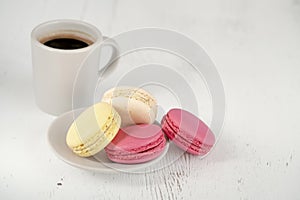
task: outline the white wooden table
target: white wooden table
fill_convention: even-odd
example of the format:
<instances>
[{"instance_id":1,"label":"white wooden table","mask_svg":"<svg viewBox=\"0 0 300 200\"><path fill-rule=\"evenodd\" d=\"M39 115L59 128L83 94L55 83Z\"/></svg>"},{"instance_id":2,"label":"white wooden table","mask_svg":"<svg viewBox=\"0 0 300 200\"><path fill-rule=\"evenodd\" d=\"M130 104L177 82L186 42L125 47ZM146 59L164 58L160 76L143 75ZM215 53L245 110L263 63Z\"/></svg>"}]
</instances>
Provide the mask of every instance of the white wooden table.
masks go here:
<instances>
[{"instance_id":1,"label":"white wooden table","mask_svg":"<svg viewBox=\"0 0 300 200\"><path fill-rule=\"evenodd\" d=\"M181 1L177 0L153 1L132 0L128 1L81 0L75 1L33 0L29 1L1 0L0 5L0 148L1 155L0 170L0 199L300 199L300 144L299 117L300 113L300 0L257 0L249 1L243 0ZM35 104L33 95L30 44L30 33L33 27L42 22L58 18L71 18L84 20L95 25L106 35L114 35L140 27L158 27L171 29L185 34L203 46L216 64L224 85L227 103L226 108L226 119L222 135L216 147L207 158L201 160L188 155L183 156L173 164L158 171L147 174L122 174L108 175L89 172L72 167L59 160L51 151L46 142L46 135L48 127L54 118L38 110Z\"/></svg>"}]
</instances>

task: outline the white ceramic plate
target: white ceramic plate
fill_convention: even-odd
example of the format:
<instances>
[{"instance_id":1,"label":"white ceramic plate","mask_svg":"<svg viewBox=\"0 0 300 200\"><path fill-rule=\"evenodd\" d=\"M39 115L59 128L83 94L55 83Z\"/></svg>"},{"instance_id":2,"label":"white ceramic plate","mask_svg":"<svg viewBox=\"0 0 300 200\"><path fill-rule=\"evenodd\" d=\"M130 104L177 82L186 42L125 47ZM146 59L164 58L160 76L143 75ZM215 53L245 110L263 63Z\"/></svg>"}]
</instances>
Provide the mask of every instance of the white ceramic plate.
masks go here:
<instances>
[{"instance_id":1,"label":"white ceramic plate","mask_svg":"<svg viewBox=\"0 0 300 200\"><path fill-rule=\"evenodd\" d=\"M169 147L168 141L164 150L162 154L157 158L151 161L139 164L121 164L115 163L109 160L106 155L104 150L95 155L95 157L85 158L80 157L74 154L68 147L65 141L66 135L69 127L73 121L75 117L79 115L84 109L76 109L78 110L68 112L60 116L54 120L50 126L48 133L48 141L51 147L54 152L60 159L73 166L84 169L89 170L105 173L114 173L120 171L127 172L131 172L143 169L152 165L160 160L164 157L167 152Z\"/></svg>"}]
</instances>

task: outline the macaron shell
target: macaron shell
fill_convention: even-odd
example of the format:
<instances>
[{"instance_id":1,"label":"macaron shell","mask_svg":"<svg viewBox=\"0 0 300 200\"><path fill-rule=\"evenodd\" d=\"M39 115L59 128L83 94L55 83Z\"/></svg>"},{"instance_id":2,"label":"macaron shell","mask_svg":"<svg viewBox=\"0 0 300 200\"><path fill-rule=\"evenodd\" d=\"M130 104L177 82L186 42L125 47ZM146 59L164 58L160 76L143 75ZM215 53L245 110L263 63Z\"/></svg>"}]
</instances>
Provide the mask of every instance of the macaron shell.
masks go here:
<instances>
[{"instance_id":1,"label":"macaron shell","mask_svg":"<svg viewBox=\"0 0 300 200\"><path fill-rule=\"evenodd\" d=\"M214 135L207 125L201 120L190 112L180 109L172 109L167 113L166 118L166 120L173 130L174 130L181 133L179 134L188 141L192 142L196 142L200 144L205 144L209 146L210 146L214 145L215 141L215 139Z\"/></svg>"},{"instance_id":2,"label":"macaron shell","mask_svg":"<svg viewBox=\"0 0 300 200\"><path fill-rule=\"evenodd\" d=\"M188 112L181 109L171 109L167 114L162 120L162 129L171 140L179 147L185 151L192 154L197 155L203 155L209 152L210 148L214 145L215 139L214 135L206 124L192 114Z\"/></svg>"},{"instance_id":3,"label":"macaron shell","mask_svg":"<svg viewBox=\"0 0 300 200\"><path fill-rule=\"evenodd\" d=\"M122 142L123 143L112 143L107 147L105 149L107 153L115 155L130 155L148 151L149 150L154 149L162 143L165 143L166 140L163 134L160 137L155 140L150 141L147 143L143 142L139 142L139 140L128 140L129 137L125 136L118 137L118 139L123 139ZM117 134L120 135L124 135L122 134ZM127 142L127 143L124 142L128 141Z\"/></svg>"},{"instance_id":4,"label":"macaron shell","mask_svg":"<svg viewBox=\"0 0 300 200\"><path fill-rule=\"evenodd\" d=\"M160 154L164 149L166 142L166 140L160 127L156 125L152 124L146 124L142 125L135 125L127 127L120 129L116 137L112 141L105 149L106 152L109 158L113 161L121 163L139 163L148 161L153 159L160 155Z\"/></svg>"},{"instance_id":5,"label":"macaron shell","mask_svg":"<svg viewBox=\"0 0 300 200\"><path fill-rule=\"evenodd\" d=\"M98 133L103 130L103 125L107 123L111 123L114 114L113 109L109 104L103 103L98 103L88 108L77 117L70 127L67 134L67 144L72 147L77 146L83 143L86 143L91 137L91 135Z\"/></svg>"},{"instance_id":6,"label":"macaron shell","mask_svg":"<svg viewBox=\"0 0 300 200\"><path fill-rule=\"evenodd\" d=\"M68 131L66 138L66 142L69 147L73 150L73 152L80 156L87 157L93 155L98 152L106 146L113 138L117 133L119 129L121 122L120 116L118 114L113 108L112 106L106 103L98 103L88 108L77 117L71 125Z\"/></svg>"},{"instance_id":7,"label":"macaron shell","mask_svg":"<svg viewBox=\"0 0 300 200\"><path fill-rule=\"evenodd\" d=\"M113 161L118 163L129 164L134 164L146 162L154 159L158 157L164 150L166 144L166 140L164 139L159 145L152 149L141 153L136 154L120 155L116 155L108 153L107 154L108 158Z\"/></svg>"},{"instance_id":8,"label":"macaron shell","mask_svg":"<svg viewBox=\"0 0 300 200\"><path fill-rule=\"evenodd\" d=\"M116 135L119 129L121 121L119 116L119 119L117 120L113 120L113 122L110 126L100 138L95 141L91 144L90 145L86 144L82 145L82 149L77 150L76 148L73 148L73 152L83 157L88 157L94 155L106 147ZM118 116L115 117L118 118Z\"/></svg>"},{"instance_id":9,"label":"macaron shell","mask_svg":"<svg viewBox=\"0 0 300 200\"><path fill-rule=\"evenodd\" d=\"M209 152L210 148L211 147L206 147L204 144L196 145L195 146L193 142L190 142L181 137L179 133L178 135L168 124L164 124L167 122L165 122L161 125L163 126L163 130L169 139L173 141L178 147L185 151L194 155L204 155Z\"/></svg>"},{"instance_id":10,"label":"macaron shell","mask_svg":"<svg viewBox=\"0 0 300 200\"><path fill-rule=\"evenodd\" d=\"M102 97L102 101L113 105L113 106L120 115L122 120L121 126L124 127L134 124L140 124L147 123L149 124L154 122L157 114L157 107L155 98L148 93L144 90L139 88L129 87L116 87L118 88L113 88L107 91Z\"/></svg>"},{"instance_id":11,"label":"macaron shell","mask_svg":"<svg viewBox=\"0 0 300 200\"><path fill-rule=\"evenodd\" d=\"M129 151L133 150L135 153L137 147L140 149L147 146L151 145L159 140L163 137L162 129L158 126L153 124L143 124L141 125L134 125L126 127L120 129L117 135L106 148L106 149L114 151L117 150L122 149L122 151ZM142 149L142 151L144 150L146 149Z\"/></svg>"}]
</instances>

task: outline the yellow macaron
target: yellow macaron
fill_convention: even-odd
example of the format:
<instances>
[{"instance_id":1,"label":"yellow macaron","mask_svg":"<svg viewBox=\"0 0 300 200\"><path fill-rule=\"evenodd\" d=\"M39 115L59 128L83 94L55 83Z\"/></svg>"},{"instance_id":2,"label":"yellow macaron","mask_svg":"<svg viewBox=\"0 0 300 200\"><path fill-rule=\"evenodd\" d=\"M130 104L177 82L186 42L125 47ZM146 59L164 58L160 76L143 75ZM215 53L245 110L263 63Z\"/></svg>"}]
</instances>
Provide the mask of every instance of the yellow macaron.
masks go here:
<instances>
[{"instance_id":1,"label":"yellow macaron","mask_svg":"<svg viewBox=\"0 0 300 200\"><path fill-rule=\"evenodd\" d=\"M69 148L76 154L82 157L88 157L94 155L100 151L109 144L119 131L121 120L120 116L112 106L108 103L100 102L88 108L79 115L74 121L69 128L66 138L66 142Z\"/></svg>"}]
</instances>

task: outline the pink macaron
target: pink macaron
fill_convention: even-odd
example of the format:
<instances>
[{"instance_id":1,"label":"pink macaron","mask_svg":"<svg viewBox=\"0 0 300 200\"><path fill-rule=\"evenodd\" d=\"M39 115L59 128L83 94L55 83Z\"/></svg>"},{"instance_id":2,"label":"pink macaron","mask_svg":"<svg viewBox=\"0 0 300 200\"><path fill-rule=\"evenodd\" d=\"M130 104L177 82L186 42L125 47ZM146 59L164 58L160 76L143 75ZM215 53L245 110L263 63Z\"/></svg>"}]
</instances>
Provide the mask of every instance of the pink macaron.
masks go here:
<instances>
[{"instance_id":1,"label":"pink macaron","mask_svg":"<svg viewBox=\"0 0 300 200\"><path fill-rule=\"evenodd\" d=\"M164 149L166 144L166 140L163 133L161 128L154 124L141 124L139 125L134 125L126 127L120 129L117 135L105 149L107 155L110 160L114 162L126 164L134 164L146 162L154 159L158 157L162 153Z\"/></svg>"},{"instance_id":2,"label":"pink macaron","mask_svg":"<svg viewBox=\"0 0 300 200\"><path fill-rule=\"evenodd\" d=\"M161 124L162 124L162 128L164 132L168 137L171 140L179 147L185 151L194 155L204 155L208 153L215 142L215 136L206 124L197 117L191 113L187 111L180 109L171 109L163 118Z\"/></svg>"}]
</instances>

